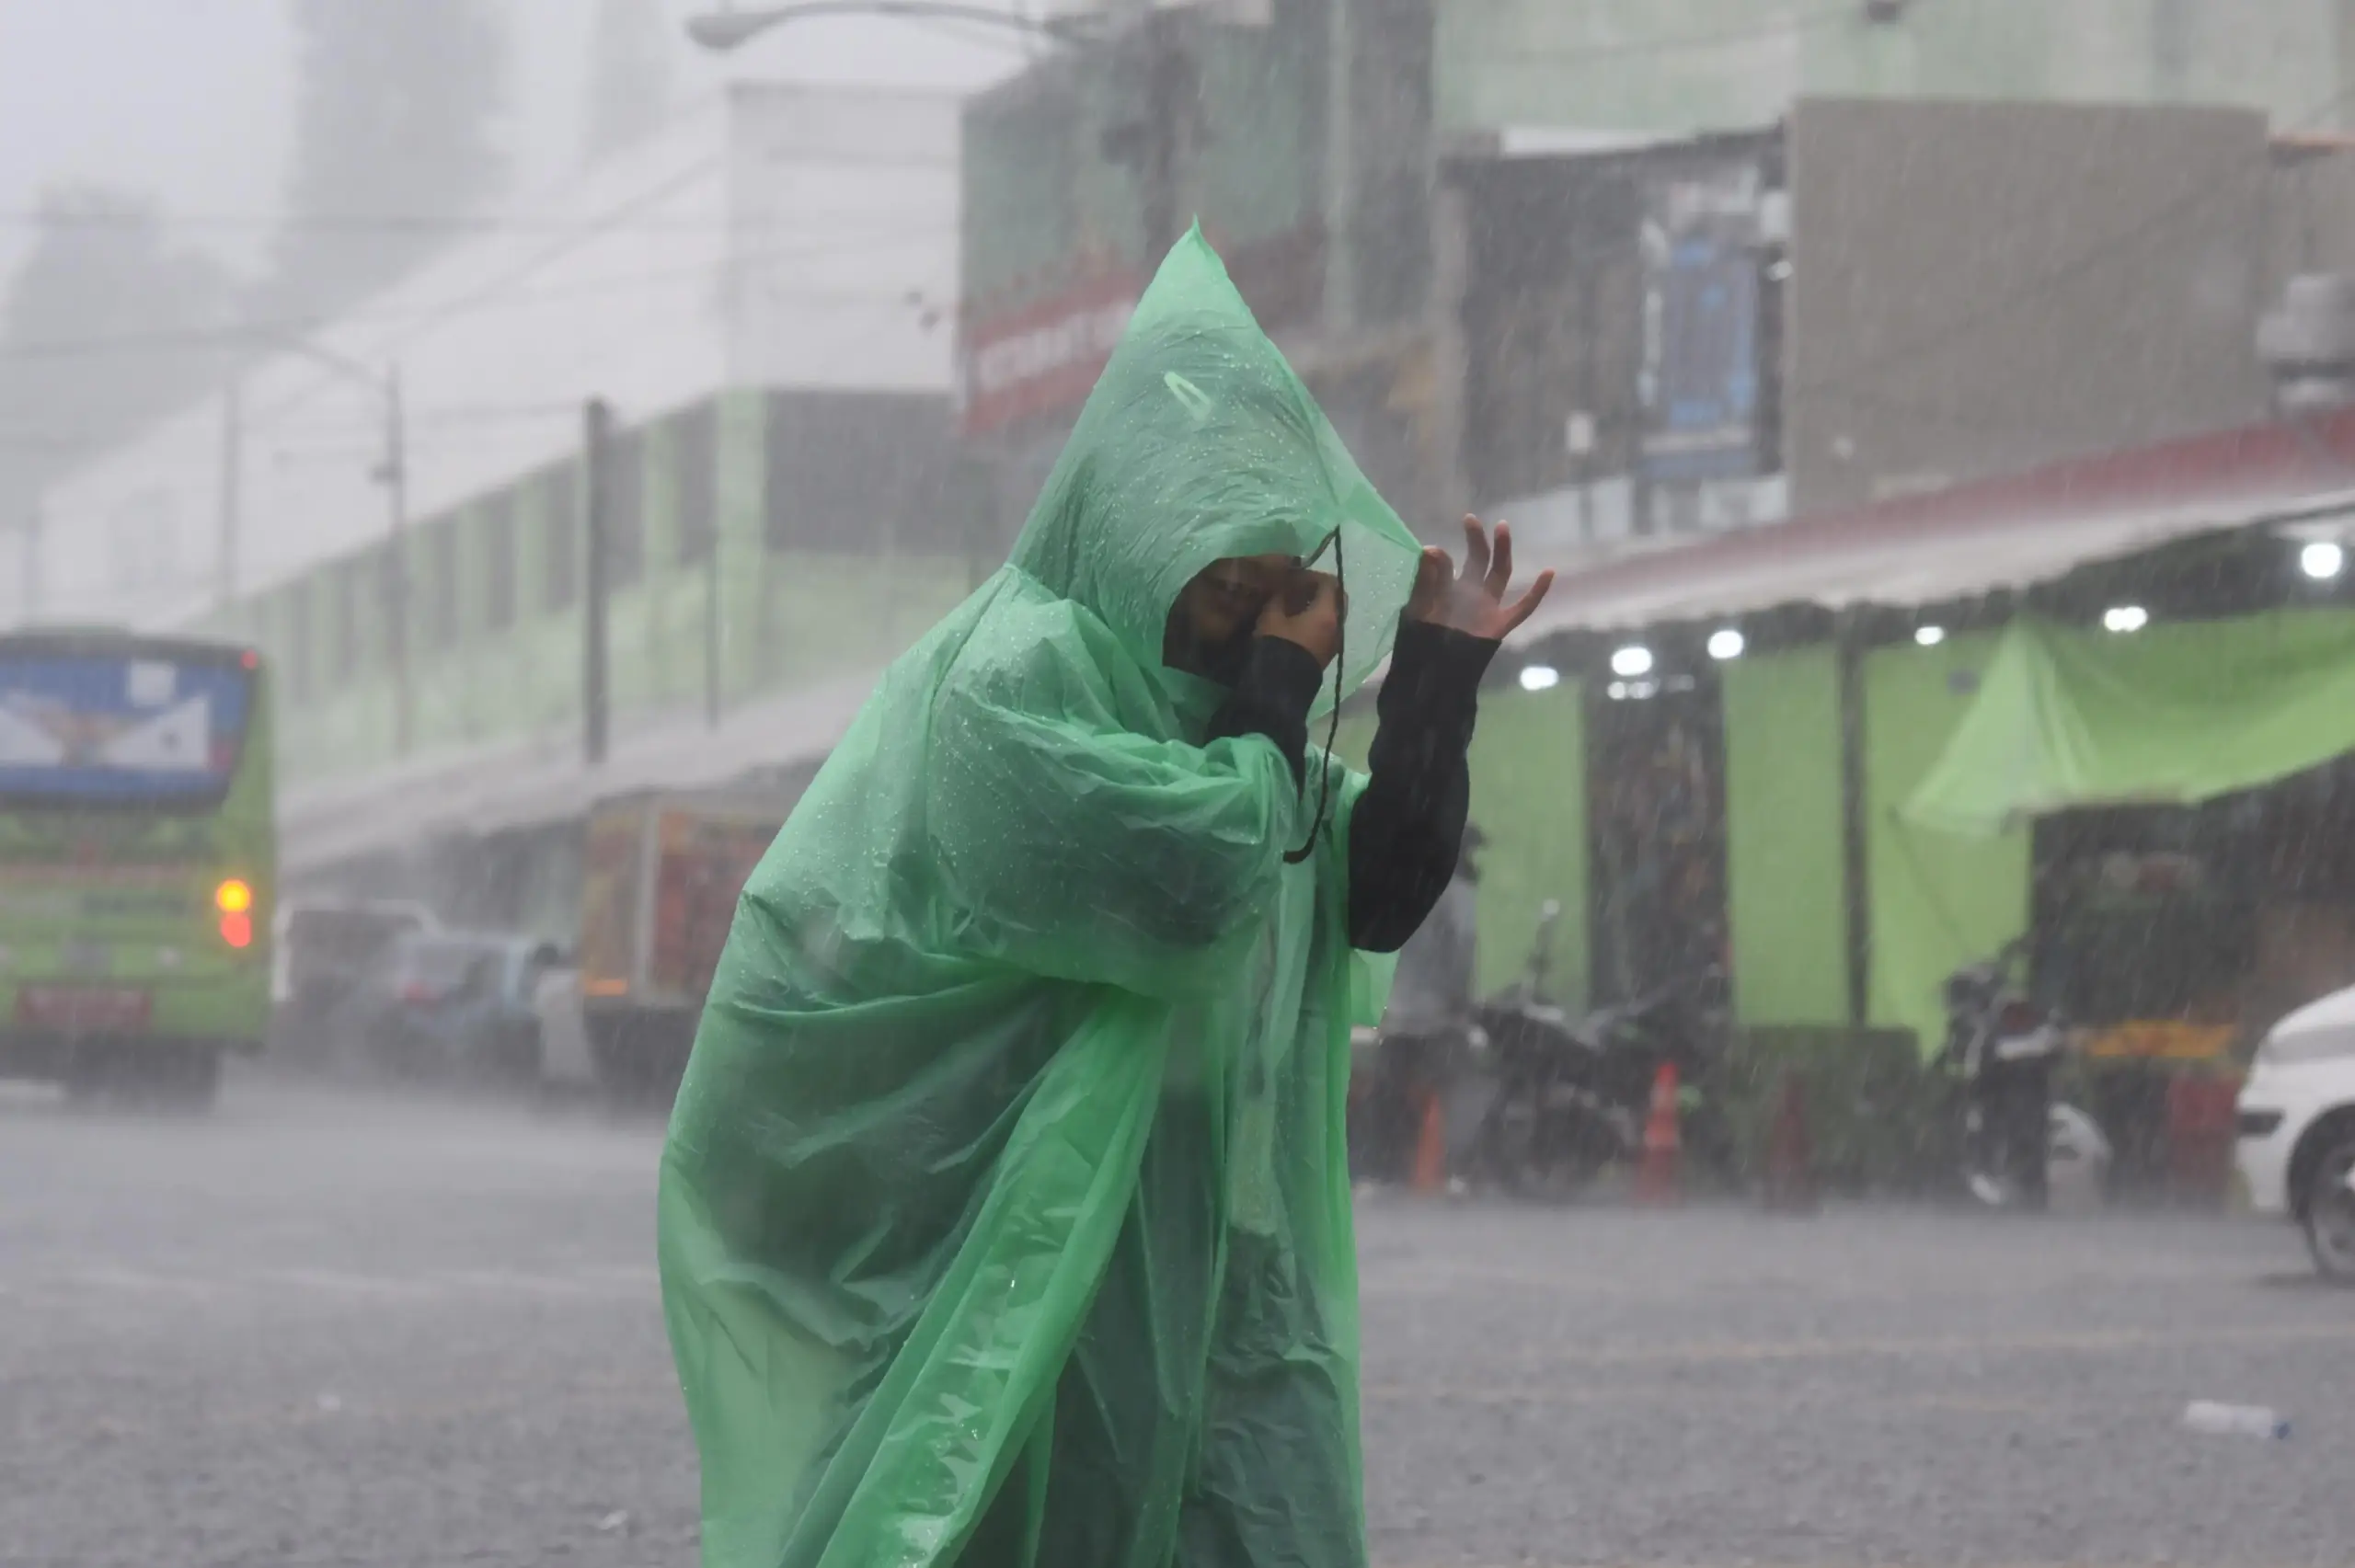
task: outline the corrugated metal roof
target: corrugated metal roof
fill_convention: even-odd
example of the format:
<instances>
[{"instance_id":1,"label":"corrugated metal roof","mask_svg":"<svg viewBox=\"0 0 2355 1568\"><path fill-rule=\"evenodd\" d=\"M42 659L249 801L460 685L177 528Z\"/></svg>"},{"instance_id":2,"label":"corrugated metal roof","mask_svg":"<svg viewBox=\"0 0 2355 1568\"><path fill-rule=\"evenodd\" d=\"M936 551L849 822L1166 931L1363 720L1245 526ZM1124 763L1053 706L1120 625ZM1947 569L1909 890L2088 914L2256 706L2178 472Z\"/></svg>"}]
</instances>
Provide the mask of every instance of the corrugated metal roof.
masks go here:
<instances>
[{"instance_id":1,"label":"corrugated metal roof","mask_svg":"<svg viewBox=\"0 0 2355 1568\"><path fill-rule=\"evenodd\" d=\"M1522 643L1566 630L1619 630L1809 605L1832 609L1873 605L1902 608L1955 601L2051 581L2083 565L2127 557L2197 533L2253 527L2313 526L2355 516L2355 411L2297 428L2278 424L2215 433L2077 461L1843 513L1809 518L1697 542L1636 541L1607 563L1568 567L1545 605L1514 640Z\"/></svg>"},{"instance_id":2,"label":"corrugated metal roof","mask_svg":"<svg viewBox=\"0 0 2355 1568\"><path fill-rule=\"evenodd\" d=\"M580 737L570 733L426 760L346 784L328 784L288 796L279 811L281 868L292 876L397 849L440 835L488 832L577 818L600 799L647 790L706 788L728 784L753 771L815 763L841 738L872 688L879 670L871 670L728 712L718 728L706 727L699 714L679 715L622 733L604 764L592 768L581 760Z\"/></svg>"}]
</instances>

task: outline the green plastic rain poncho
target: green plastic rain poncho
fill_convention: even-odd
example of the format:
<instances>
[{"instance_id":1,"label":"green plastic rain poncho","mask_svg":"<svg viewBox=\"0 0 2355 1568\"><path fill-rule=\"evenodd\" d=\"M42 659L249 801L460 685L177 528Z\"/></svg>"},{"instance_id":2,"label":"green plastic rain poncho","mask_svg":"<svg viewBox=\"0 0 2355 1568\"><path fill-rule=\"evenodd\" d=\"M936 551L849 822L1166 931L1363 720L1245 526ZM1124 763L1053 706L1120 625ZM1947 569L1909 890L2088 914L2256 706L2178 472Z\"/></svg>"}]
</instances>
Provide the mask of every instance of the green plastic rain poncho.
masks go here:
<instances>
[{"instance_id":1,"label":"green plastic rain poncho","mask_svg":"<svg viewBox=\"0 0 2355 1568\"><path fill-rule=\"evenodd\" d=\"M1382 658L1414 578L1419 546L1361 475L1196 234L1167 258L1088 403L1007 564L891 668L749 883L695 1047L663 1159L659 1229L666 1313L704 1467L705 1562L721 1568L913 1568L921 1563L1354 1568L1362 1562L1353 1241L1343 1139L1352 966L1345 923L1346 821L1361 780L1339 778L1312 853L1289 864L1317 816L1323 760L1312 754L1304 789L1273 743L1255 735L1199 744L1221 692L1161 663L1166 619L1181 587L1214 559L1270 552L1310 555L1338 528L1350 604L1339 684L1354 685Z\"/></svg>"}]
</instances>

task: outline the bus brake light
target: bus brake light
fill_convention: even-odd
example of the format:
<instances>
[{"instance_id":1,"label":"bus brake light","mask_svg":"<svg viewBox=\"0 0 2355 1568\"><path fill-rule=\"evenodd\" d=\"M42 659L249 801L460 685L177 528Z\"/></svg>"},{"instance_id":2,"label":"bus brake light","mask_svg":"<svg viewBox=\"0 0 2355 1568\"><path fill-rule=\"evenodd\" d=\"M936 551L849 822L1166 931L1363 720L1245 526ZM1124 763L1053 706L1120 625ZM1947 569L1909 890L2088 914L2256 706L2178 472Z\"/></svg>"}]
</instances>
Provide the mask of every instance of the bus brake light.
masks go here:
<instances>
[{"instance_id":1,"label":"bus brake light","mask_svg":"<svg viewBox=\"0 0 2355 1568\"><path fill-rule=\"evenodd\" d=\"M255 904L255 896L251 886L242 879L232 877L222 881L216 887L214 900L219 915L219 930L224 942L232 949L243 951L251 945L254 934L252 911Z\"/></svg>"}]
</instances>

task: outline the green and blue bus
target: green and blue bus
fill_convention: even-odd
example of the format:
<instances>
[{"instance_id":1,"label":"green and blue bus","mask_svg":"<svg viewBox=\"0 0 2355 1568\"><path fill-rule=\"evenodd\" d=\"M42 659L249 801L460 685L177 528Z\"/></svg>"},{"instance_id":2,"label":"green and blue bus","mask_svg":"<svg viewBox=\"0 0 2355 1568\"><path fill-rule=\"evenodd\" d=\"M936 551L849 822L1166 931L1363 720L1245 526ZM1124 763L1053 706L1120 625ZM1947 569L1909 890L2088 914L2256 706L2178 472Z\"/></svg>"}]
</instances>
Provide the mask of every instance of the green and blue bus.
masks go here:
<instances>
[{"instance_id":1,"label":"green and blue bus","mask_svg":"<svg viewBox=\"0 0 2355 1568\"><path fill-rule=\"evenodd\" d=\"M270 1001L270 931L276 860L269 685L258 654L241 646L107 631L41 631L0 635L0 1076L52 1080L80 1094L110 1093L188 1106L211 1103L224 1053L257 1051L267 1036Z\"/></svg>"}]
</instances>

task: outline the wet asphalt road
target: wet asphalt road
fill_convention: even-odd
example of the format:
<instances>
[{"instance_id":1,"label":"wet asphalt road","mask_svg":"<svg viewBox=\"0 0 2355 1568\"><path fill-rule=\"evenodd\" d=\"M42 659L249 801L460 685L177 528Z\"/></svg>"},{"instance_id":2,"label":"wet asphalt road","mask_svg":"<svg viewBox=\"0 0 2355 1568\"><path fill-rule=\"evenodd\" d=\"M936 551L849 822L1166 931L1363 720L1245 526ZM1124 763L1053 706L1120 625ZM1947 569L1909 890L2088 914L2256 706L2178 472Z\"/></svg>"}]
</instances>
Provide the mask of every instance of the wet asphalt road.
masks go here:
<instances>
[{"instance_id":1,"label":"wet asphalt road","mask_svg":"<svg viewBox=\"0 0 2355 1568\"><path fill-rule=\"evenodd\" d=\"M1861 1568L1867 1564L2321 1564L2355 1561L2355 1299L2307 1287L2294 1237L2266 1223L2147 1219L2009 1223L1890 1209L1775 1222L1740 1211L1544 1213L1373 1202L1363 1210L1368 1481L1376 1562L1390 1567L1596 1563ZM569 1112L363 1101L241 1082L210 1121L156 1122L72 1113L40 1094L0 1093L0 1564L689 1563L694 1558L694 1462L669 1370L649 1253L655 1127ZM2193 1437L2174 1425L2191 1397L2277 1402L2300 1422L2289 1444Z\"/></svg>"}]
</instances>

